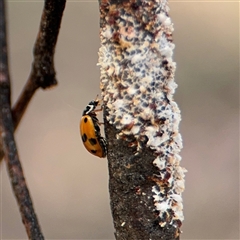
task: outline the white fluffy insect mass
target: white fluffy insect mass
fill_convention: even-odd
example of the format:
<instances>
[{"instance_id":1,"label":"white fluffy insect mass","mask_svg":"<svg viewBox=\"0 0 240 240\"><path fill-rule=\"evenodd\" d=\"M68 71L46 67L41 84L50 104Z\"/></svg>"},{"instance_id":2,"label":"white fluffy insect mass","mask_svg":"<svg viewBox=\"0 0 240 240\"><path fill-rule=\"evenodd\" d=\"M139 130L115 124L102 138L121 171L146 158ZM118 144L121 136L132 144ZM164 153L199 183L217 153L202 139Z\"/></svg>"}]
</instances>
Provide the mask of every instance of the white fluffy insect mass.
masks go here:
<instances>
[{"instance_id":1,"label":"white fluffy insect mass","mask_svg":"<svg viewBox=\"0 0 240 240\"><path fill-rule=\"evenodd\" d=\"M179 154L182 147L182 140L178 130L181 118L179 108L172 98L177 85L174 81L174 77L176 66L172 59L173 54L173 50L175 46L172 42L173 25L168 14L169 9L166 1L154 0L156 1L145 0L141 6L137 6L134 11L130 8L120 8L116 5L109 6L108 13L105 18L106 24L103 25L100 32L101 42L101 46L99 52L99 62L101 73L101 85L103 100L108 111L107 120L117 128L120 132L117 137L123 137L134 136L137 141L137 151L141 151L141 142L143 138L147 140L146 145L154 151L156 157L153 163L159 170L159 175L154 177L156 184L152 189L156 210L158 210L160 219L164 219L163 215L170 211L174 212L174 216L171 220L170 224L179 226L184 218L182 211L182 193L184 189L184 174L186 170L179 165L181 158ZM167 223L163 220L159 225L163 226Z\"/></svg>"}]
</instances>

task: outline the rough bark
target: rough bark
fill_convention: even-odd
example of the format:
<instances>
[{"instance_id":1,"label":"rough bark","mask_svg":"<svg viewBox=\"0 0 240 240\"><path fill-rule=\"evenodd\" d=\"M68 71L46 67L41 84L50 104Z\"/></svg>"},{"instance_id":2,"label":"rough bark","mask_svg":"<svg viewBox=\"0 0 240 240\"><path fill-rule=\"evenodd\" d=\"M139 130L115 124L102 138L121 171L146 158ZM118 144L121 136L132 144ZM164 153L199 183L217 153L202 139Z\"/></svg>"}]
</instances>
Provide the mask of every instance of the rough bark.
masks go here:
<instances>
[{"instance_id":1,"label":"rough bark","mask_svg":"<svg viewBox=\"0 0 240 240\"><path fill-rule=\"evenodd\" d=\"M179 109L173 99L173 94L177 86L174 79L176 65L172 60L174 45L172 41L173 26L168 14L169 9L165 0L132 0L128 1L112 0L100 0L100 32L101 46L99 52L99 63L101 71L101 86L104 110L105 133L108 144L109 184L111 207L115 230L115 236L117 240L162 239L168 240L179 239L181 225L183 220L181 195L184 188L184 175L185 169L179 166L180 158L179 153L182 147L181 136L178 131L179 123L181 118Z\"/></svg>"}]
</instances>

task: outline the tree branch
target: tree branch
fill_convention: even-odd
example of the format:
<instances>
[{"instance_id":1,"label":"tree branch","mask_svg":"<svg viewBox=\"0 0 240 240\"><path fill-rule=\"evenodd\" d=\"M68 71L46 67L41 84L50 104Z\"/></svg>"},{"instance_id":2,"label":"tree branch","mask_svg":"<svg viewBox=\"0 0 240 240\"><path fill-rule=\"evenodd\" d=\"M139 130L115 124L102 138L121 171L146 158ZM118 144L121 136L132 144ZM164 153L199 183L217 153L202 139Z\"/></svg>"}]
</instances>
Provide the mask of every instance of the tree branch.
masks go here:
<instances>
[{"instance_id":1,"label":"tree branch","mask_svg":"<svg viewBox=\"0 0 240 240\"><path fill-rule=\"evenodd\" d=\"M61 23L62 16L65 6L66 0L45 0L45 3L42 15L39 31L35 44L34 49L34 59L32 65L32 69L29 77L17 101L14 105L12 109L12 114L14 125L14 130L16 129L28 105L36 90L40 88L40 87L44 89L51 87L57 84L57 81L55 77L54 60L54 53L58 35ZM2 150L1 141L0 144L0 163L4 155Z\"/></svg>"},{"instance_id":2,"label":"tree branch","mask_svg":"<svg viewBox=\"0 0 240 240\"><path fill-rule=\"evenodd\" d=\"M166 0L132 0L128 1L122 0L100 0L100 30L101 46L99 52L99 64L101 68L101 86L104 105L104 117L106 138L108 143L109 184L112 214L116 231L115 236L117 240L160 239L168 240L179 239L181 225L183 220L182 205L182 193L184 189L184 175L185 169L179 166L180 158L179 153L182 147L182 141L178 129L181 116L177 105L173 100L173 94L177 86L174 79L176 65L172 60L174 45L172 41L173 26L168 15L169 10Z\"/></svg>"},{"instance_id":3,"label":"tree branch","mask_svg":"<svg viewBox=\"0 0 240 240\"><path fill-rule=\"evenodd\" d=\"M19 205L23 223L24 223L29 239L44 239L38 222L37 217L34 211L32 202L24 177L16 146L14 137L13 132L14 132L12 116L11 112L10 95L10 85L8 63L7 51L6 30L5 8L3 0L0 0L0 29L2 29L0 36L0 103L0 123L1 133L3 148L5 154L5 158L8 169L9 175L11 179L12 187Z\"/></svg>"},{"instance_id":4,"label":"tree branch","mask_svg":"<svg viewBox=\"0 0 240 240\"><path fill-rule=\"evenodd\" d=\"M36 90L40 87L44 89L57 84L55 77L55 73L53 61L54 51L60 27L62 16L65 6L65 0L46 0L41 21L40 28L34 49L34 59L31 72L28 80L20 96L12 110L11 111L10 94L10 81L8 65L6 31L5 6L4 0L0 0L0 76L0 130L1 134L0 149L0 162L4 154L13 190L19 206L23 222L29 239L38 240L44 239L33 206L32 202L26 183L18 154L13 132L17 127L30 101Z\"/></svg>"}]
</instances>

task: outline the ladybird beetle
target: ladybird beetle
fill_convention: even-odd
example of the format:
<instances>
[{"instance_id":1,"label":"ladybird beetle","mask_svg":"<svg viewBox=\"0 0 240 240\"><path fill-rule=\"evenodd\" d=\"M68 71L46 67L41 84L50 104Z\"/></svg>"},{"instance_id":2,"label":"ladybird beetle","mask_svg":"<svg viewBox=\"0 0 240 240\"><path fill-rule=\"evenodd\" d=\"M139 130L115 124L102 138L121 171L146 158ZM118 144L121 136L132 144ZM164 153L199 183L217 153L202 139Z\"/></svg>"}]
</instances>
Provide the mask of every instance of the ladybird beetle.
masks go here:
<instances>
[{"instance_id":1,"label":"ladybird beetle","mask_svg":"<svg viewBox=\"0 0 240 240\"><path fill-rule=\"evenodd\" d=\"M87 106L83 112L82 117L80 123L80 132L83 143L85 147L89 152L98 157L103 158L106 156L107 152L107 146L105 138L104 139L101 135L99 124L100 125L96 115L96 111L101 111L102 109L95 110L99 103L99 100L94 100L96 101L91 101Z\"/></svg>"}]
</instances>

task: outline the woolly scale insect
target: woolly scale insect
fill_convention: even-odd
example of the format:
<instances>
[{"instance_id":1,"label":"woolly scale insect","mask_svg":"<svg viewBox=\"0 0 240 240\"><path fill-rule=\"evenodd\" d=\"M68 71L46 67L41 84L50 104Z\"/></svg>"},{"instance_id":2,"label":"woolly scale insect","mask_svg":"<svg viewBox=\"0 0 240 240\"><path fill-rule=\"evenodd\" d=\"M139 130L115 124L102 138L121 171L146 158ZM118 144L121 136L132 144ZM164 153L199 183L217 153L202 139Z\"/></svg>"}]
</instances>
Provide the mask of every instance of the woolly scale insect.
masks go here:
<instances>
[{"instance_id":1,"label":"woolly scale insect","mask_svg":"<svg viewBox=\"0 0 240 240\"><path fill-rule=\"evenodd\" d=\"M83 143L85 147L88 151L94 155L99 157L102 158L106 157L107 151L107 147L106 140L101 135L99 124L100 125L95 112L100 111L103 109L96 109L96 108L99 104L100 100L94 100L96 101L91 101L87 106L83 112L82 117L80 123L80 132Z\"/></svg>"}]
</instances>

